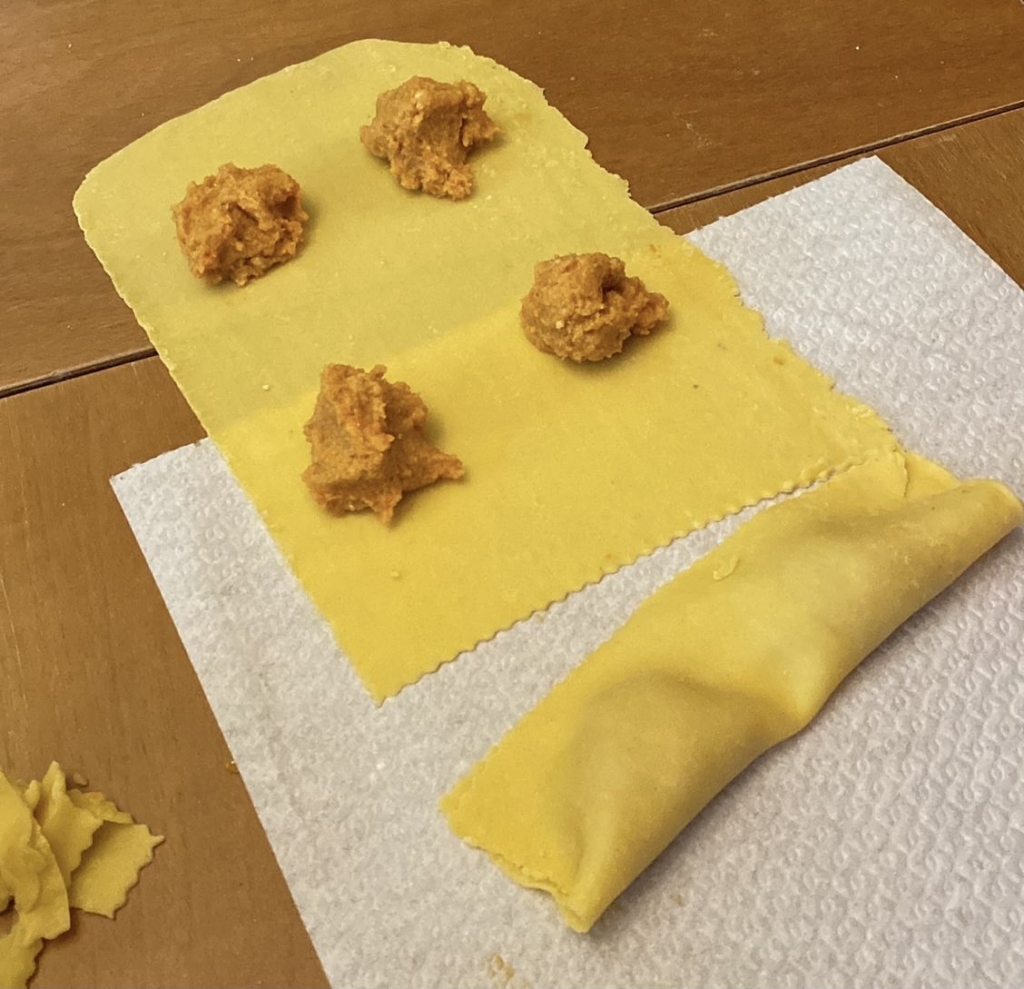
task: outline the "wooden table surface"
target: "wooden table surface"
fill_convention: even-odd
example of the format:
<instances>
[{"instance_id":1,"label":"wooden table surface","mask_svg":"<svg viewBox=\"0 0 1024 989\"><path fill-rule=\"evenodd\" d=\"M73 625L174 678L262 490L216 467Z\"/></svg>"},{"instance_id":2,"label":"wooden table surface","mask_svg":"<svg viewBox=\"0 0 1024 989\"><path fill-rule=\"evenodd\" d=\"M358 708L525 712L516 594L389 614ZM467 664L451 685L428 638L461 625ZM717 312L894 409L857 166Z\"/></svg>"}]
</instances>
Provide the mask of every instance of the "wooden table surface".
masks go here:
<instances>
[{"instance_id":1,"label":"wooden table surface","mask_svg":"<svg viewBox=\"0 0 1024 989\"><path fill-rule=\"evenodd\" d=\"M0 708L0 768L28 779L57 758L168 837L115 922L87 915L43 954L34 986L312 986L325 984L321 969L211 711L109 485L110 475L202 436L201 429L81 238L69 206L75 187L90 166L160 121L286 64L363 35L467 43L544 85L552 101L586 132L599 162L627 176L639 201L659 209L660 219L682 233L810 179L870 148L956 221L1019 282L1024 284L1024 108L1024 6L1015 0L938 0L913 5L870 0L795 0L786 6L739 0L531 3L528 16L521 5L430 0L394 4L289 0L248 4L61 0L45 4L10 0L0 8L0 32L8 45L0 70L0 193L8 259L0 280Z\"/></svg>"},{"instance_id":2,"label":"wooden table surface","mask_svg":"<svg viewBox=\"0 0 1024 989\"><path fill-rule=\"evenodd\" d=\"M639 202L650 207L687 201L758 178L775 175L1024 103L1024 6L1015 0L926 0L920 3L862 0L796 0L774 5L752 0L535 0L526 7L501 0L345 0L261 0L243 6L227 0L49 0L6 0L0 7L0 34L8 46L0 65L0 210L5 228L6 261L0 298L0 394L152 353L145 336L115 294L77 229L69 203L88 169L154 126L268 72L360 37L466 43L542 85L555 105L589 136L597 161L628 179Z\"/></svg>"}]
</instances>

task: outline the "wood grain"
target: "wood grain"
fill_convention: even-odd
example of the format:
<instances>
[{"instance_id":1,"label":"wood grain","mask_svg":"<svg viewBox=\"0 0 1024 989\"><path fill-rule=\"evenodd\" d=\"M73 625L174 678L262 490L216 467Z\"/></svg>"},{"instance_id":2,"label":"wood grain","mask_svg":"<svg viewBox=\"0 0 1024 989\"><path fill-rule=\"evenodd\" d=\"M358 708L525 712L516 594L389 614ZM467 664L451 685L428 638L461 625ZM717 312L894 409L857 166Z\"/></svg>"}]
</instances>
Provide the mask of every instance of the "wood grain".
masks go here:
<instances>
[{"instance_id":1,"label":"wood grain","mask_svg":"<svg viewBox=\"0 0 1024 989\"><path fill-rule=\"evenodd\" d=\"M202 431L159 362L151 359L0 400L0 681L3 697L0 768L24 779L40 777L54 758L167 838L114 922L76 912L72 932L45 948L34 986L320 986L324 977L240 776L228 770L230 755L154 583L109 484L109 477L135 463L198 438Z\"/></svg>"},{"instance_id":2,"label":"wood grain","mask_svg":"<svg viewBox=\"0 0 1024 989\"><path fill-rule=\"evenodd\" d=\"M513 4L497 0L345 0L256 0L244 5L226 0L47 0L6 0L0 7L0 32L6 47L0 67L0 210L4 225L5 263L0 288L0 394L153 351L126 307L119 301L76 227L70 204L74 189L91 166L159 123L269 72L359 37L468 43L544 86L551 101L588 134L596 160L629 179L637 200L651 207L790 169L1024 101L1024 6L1011 0L932 0L924 4L869 0L798 0L778 5L749 0L627 0L597 4L584 0Z\"/></svg>"},{"instance_id":3,"label":"wood grain","mask_svg":"<svg viewBox=\"0 0 1024 989\"><path fill-rule=\"evenodd\" d=\"M923 137L903 141L878 152L878 156L927 197L990 255L1019 284L1024 286L1024 110L1016 110ZM838 162L822 165L659 213L658 220L684 234L810 181L859 157L855 156Z\"/></svg>"}]
</instances>

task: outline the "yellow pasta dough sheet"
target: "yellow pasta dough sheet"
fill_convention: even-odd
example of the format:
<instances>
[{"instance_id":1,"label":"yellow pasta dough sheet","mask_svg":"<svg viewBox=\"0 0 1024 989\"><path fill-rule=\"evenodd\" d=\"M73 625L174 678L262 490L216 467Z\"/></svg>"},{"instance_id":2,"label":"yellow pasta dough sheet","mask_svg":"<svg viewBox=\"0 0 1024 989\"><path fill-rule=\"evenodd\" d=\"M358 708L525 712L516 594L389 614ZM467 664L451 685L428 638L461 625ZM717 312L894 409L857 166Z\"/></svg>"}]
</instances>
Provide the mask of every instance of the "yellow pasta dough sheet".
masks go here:
<instances>
[{"instance_id":1,"label":"yellow pasta dough sheet","mask_svg":"<svg viewBox=\"0 0 1024 989\"><path fill-rule=\"evenodd\" d=\"M625 625L527 714L441 802L453 830L485 851L518 883L550 892L569 926L584 932L720 790L762 752L806 726L847 674L893 631L1024 518L1021 503L1004 485L989 481L961 483L931 462L897 452L857 467L811 491L763 510L717 548L645 601Z\"/></svg>"},{"instance_id":2,"label":"yellow pasta dough sheet","mask_svg":"<svg viewBox=\"0 0 1024 989\"><path fill-rule=\"evenodd\" d=\"M874 411L832 390L831 382L782 343L767 338L759 316L743 307L730 274L659 223L629 198L625 183L593 163L584 136L547 103L538 87L465 48L363 40L260 80L153 131L92 170L74 199L88 241L151 339L373 696L379 701L502 629L663 544L724 515L896 449L894 438ZM432 440L465 463L465 477L406 496L389 528L367 514L336 518L317 508L299 478L310 456L301 428L312 412L321 368L328 362L388 366L389 379L407 381L427 402ZM212 173L227 160L248 168L273 161L299 180L311 219L298 258L245 286L210 286L192 277L177 245L169 211L190 182ZM518 309L539 260L586 250L613 254L671 303L670 323L598 366L563 363L532 348L519 328ZM458 203L404 191L358 141L359 127L372 117L376 95L415 74L476 83L502 135L471 158L477 182L472 198Z\"/></svg>"}]
</instances>

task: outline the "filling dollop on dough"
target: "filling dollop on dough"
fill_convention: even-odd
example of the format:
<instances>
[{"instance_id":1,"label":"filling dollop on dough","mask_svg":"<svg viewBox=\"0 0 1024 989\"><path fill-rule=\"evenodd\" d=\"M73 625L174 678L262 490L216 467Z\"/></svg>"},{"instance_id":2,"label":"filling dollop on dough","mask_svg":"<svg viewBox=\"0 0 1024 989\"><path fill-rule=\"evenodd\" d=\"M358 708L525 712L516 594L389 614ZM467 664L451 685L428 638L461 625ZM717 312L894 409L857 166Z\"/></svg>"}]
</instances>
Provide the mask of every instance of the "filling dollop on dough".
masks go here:
<instances>
[{"instance_id":1,"label":"filling dollop on dough","mask_svg":"<svg viewBox=\"0 0 1024 989\"><path fill-rule=\"evenodd\" d=\"M385 524L391 521L394 509L405 492L421 488L443 478L456 479L464 474L461 460L434 447L423 434L428 407L404 382L392 383L385 380L386 368L379 364L368 372L348 365L332 364L323 368L320 391L313 416L305 426L305 434L312 447L312 463L302 475L315 500L335 515L371 508Z\"/></svg>"},{"instance_id":2,"label":"filling dollop on dough","mask_svg":"<svg viewBox=\"0 0 1024 989\"><path fill-rule=\"evenodd\" d=\"M536 265L534 285L521 304L521 321L526 337L541 351L578 362L602 360L620 352L631 335L647 335L668 317L668 302L664 296L648 291L639 278L626 276L623 260L601 253L562 255Z\"/></svg>"},{"instance_id":3,"label":"filling dollop on dough","mask_svg":"<svg viewBox=\"0 0 1024 989\"><path fill-rule=\"evenodd\" d=\"M277 165L267 164L254 169L245 169L228 162L200 183L190 183L184 199L173 208L178 240L193 274L213 284L229 279L240 285L267 272L273 266L287 261L295 256L303 235L303 224L309 217L302 207L300 185Z\"/></svg>"},{"instance_id":4,"label":"filling dollop on dough","mask_svg":"<svg viewBox=\"0 0 1024 989\"><path fill-rule=\"evenodd\" d=\"M360 131L361 141L372 154L389 161L391 170L402 187L411 190L422 190L434 196L462 200L473 191L473 174L467 162L470 151L478 144L493 139L500 130L482 108L487 96L471 82L441 83L426 77L415 76L395 89L383 93L377 98L375 119Z\"/></svg>"}]
</instances>

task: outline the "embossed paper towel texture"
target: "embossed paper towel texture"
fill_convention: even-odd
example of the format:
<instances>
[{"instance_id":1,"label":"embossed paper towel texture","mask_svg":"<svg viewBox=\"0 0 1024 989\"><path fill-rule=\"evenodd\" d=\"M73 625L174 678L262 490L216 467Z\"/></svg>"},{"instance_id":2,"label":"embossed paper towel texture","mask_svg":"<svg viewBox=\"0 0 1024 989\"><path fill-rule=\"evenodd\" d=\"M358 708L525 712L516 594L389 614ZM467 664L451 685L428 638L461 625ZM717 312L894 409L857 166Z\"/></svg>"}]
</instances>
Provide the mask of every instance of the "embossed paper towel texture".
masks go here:
<instances>
[{"instance_id":1,"label":"embossed paper towel texture","mask_svg":"<svg viewBox=\"0 0 1024 989\"><path fill-rule=\"evenodd\" d=\"M236 758L326 970L336 985L908 986L1017 985L1024 981L1024 801L1021 791L1024 739L1024 544L1018 531L900 630L852 676L809 730L765 756L722 794L584 938L564 928L547 896L524 891L451 835L435 808L438 797L563 674L601 642L648 592L736 526L734 518L669 547L508 631L374 710L213 446L205 442L140 465L114 484ZM698 232L692 239L736 273L746 302L765 313L768 327L882 413L905 443L967 475L993 475L1024 491L1024 293L943 216L879 161L869 159Z\"/></svg>"}]
</instances>

